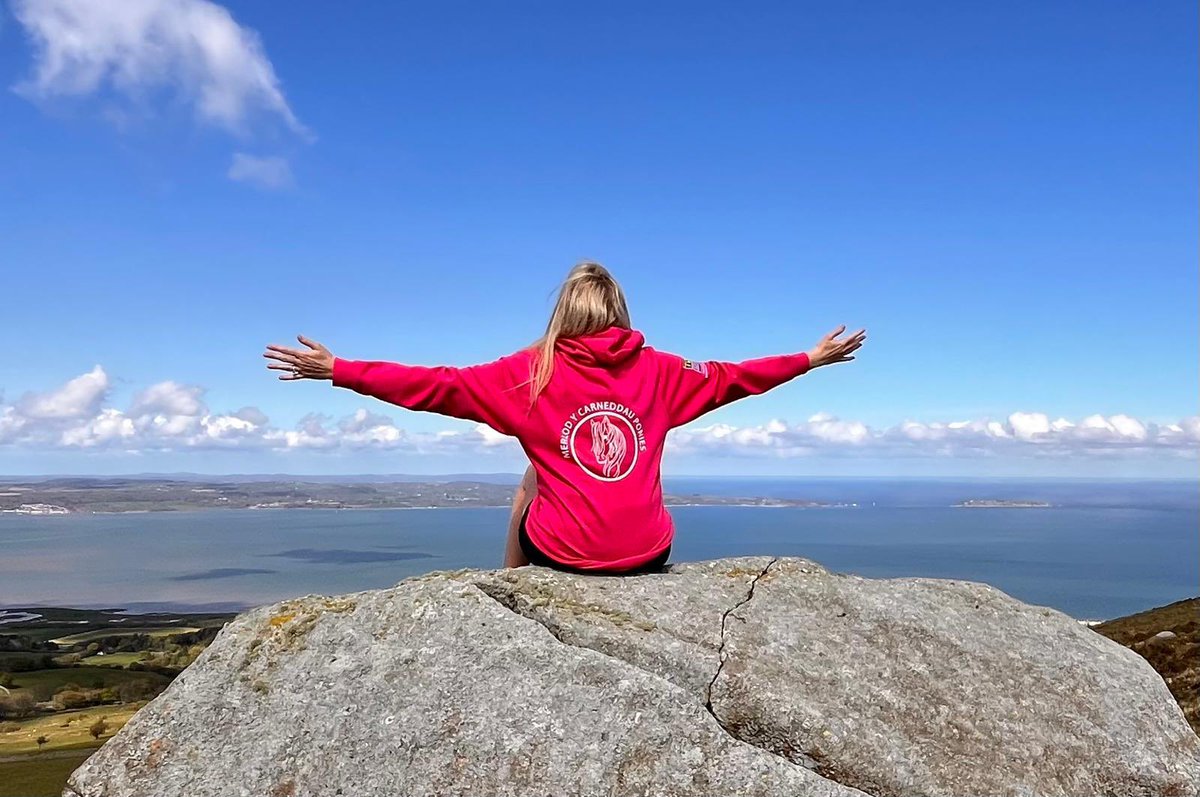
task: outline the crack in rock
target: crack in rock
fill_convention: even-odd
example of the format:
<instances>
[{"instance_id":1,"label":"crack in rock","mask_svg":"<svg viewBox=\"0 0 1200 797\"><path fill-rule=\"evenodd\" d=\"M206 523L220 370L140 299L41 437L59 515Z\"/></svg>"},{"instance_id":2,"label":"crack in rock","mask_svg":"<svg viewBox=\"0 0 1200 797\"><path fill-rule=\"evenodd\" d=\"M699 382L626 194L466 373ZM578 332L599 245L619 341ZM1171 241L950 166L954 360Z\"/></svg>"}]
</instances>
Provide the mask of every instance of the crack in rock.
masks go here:
<instances>
[{"instance_id":1,"label":"crack in rock","mask_svg":"<svg viewBox=\"0 0 1200 797\"><path fill-rule=\"evenodd\" d=\"M532 614L522 611L517 600L518 590L505 590L487 582L468 582L486 596L510 612L524 618L536 622L544 627L560 643L583 649L593 650L592 648L574 643L563 638L558 630L545 620ZM595 651L607 655L603 651Z\"/></svg>"},{"instance_id":2,"label":"crack in rock","mask_svg":"<svg viewBox=\"0 0 1200 797\"><path fill-rule=\"evenodd\" d=\"M745 597L722 614L717 670L705 691L704 708L722 731L737 742L751 746L781 759L791 765L804 768L823 778L846 788L852 788L819 772L817 768L817 762L807 756L798 754L793 758L749 739L743 738L724 723L715 711L711 700L712 690L722 671L725 661L726 628L729 616L752 600L758 583L778 561L778 557L771 559L767 564L752 580ZM660 674L648 670L635 663L606 651L566 639L561 635L561 631L546 619L524 611L518 600L520 593L515 586L511 591L490 583L468 582L482 593L513 614L537 623L545 628L556 640L565 645L595 652L657 678L665 678ZM867 797L867 792L860 792Z\"/></svg>"},{"instance_id":3,"label":"crack in rock","mask_svg":"<svg viewBox=\"0 0 1200 797\"><path fill-rule=\"evenodd\" d=\"M740 601L729 609L725 611L721 618L720 639L718 651L718 667L706 689L705 696L705 708L725 731L736 737L725 725L714 709L712 702L712 691L723 669L725 662L726 628L729 617L737 610L749 603L753 597L758 582L766 575L770 568L778 562L778 558L773 558L751 582L746 596Z\"/></svg>"},{"instance_id":4,"label":"crack in rock","mask_svg":"<svg viewBox=\"0 0 1200 797\"><path fill-rule=\"evenodd\" d=\"M522 610L517 599L520 594L518 589L505 590L488 583L468 582L483 594L507 610L518 616L535 622L542 626L561 644L598 653L652 676L666 680L663 676L616 655L600 649L564 638L560 629L545 619Z\"/></svg>"}]
</instances>

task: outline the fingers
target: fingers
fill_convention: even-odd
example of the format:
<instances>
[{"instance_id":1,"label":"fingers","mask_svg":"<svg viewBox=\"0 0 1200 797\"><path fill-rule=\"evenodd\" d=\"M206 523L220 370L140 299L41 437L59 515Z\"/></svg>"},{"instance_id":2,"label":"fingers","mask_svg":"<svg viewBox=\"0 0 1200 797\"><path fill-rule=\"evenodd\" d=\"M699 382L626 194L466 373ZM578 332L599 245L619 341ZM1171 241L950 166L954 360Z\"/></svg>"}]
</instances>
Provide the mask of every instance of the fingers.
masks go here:
<instances>
[{"instance_id":1,"label":"fingers","mask_svg":"<svg viewBox=\"0 0 1200 797\"><path fill-rule=\"evenodd\" d=\"M846 328L844 324L833 331L827 334L824 339L830 341L831 341L843 332Z\"/></svg>"},{"instance_id":2,"label":"fingers","mask_svg":"<svg viewBox=\"0 0 1200 797\"><path fill-rule=\"evenodd\" d=\"M860 329L844 339L836 339L838 335L842 334L847 327L843 324L824 338L821 345L828 353L827 363L832 364L853 361L855 358L851 354L861 348L866 338L866 332L865 328Z\"/></svg>"},{"instance_id":3,"label":"fingers","mask_svg":"<svg viewBox=\"0 0 1200 797\"><path fill-rule=\"evenodd\" d=\"M865 338L866 331L864 327L843 340L836 340L836 338L846 330L846 326L842 324L835 330L827 334L822 341L837 345L846 345L855 344L860 345Z\"/></svg>"},{"instance_id":4,"label":"fingers","mask_svg":"<svg viewBox=\"0 0 1200 797\"><path fill-rule=\"evenodd\" d=\"M865 328L857 331L847 338L839 342L845 345L854 345L855 347L860 346L865 339L866 335Z\"/></svg>"},{"instance_id":5,"label":"fingers","mask_svg":"<svg viewBox=\"0 0 1200 797\"><path fill-rule=\"evenodd\" d=\"M274 345L266 346L270 351L264 352L263 356L283 364L268 363L266 367L270 370L284 371L288 373L278 376L279 381L293 381L312 378L301 370L310 364L306 360L311 356L306 353Z\"/></svg>"},{"instance_id":6,"label":"fingers","mask_svg":"<svg viewBox=\"0 0 1200 797\"><path fill-rule=\"evenodd\" d=\"M268 364L267 368L271 370L277 370L287 372L277 378L281 381L292 381L310 378L301 371L297 365L286 365Z\"/></svg>"},{"instance_id":7,"label":"fingers","mask_svg":"<svg viewBox=\"0 0 1200 797\"><path fill-rule=\"evenodd\" d=\"M833 331L827 334L822 340L821 344L835 351L848 351L859 347L865 339L866 333L865 327L853 333L848 337L840 340L836 338L846 330L846 326L843 324Z\"/></svg>"},{"instance_id":8,"label":"fingers","mask_svg":"<svg viewBox=\"0 0 1200 797\"><path fill-rule=\"evenodd\" d=\"M862 343L854 343L842 347L838 354L841 355L846 355L856 351L861 348Z\"/></svg>"},{"instance_id":9,"label":"fingers","mask_svg":"<svg viewBox=\"0 0 1200 797\"><path fill-rule=\"evenodd\" d=\"M292 381L307 378L301 370L296 366L269 364L266 366L270 370L284 371L285 373L277 378L283 381Z\"/></svg>"},{"instance_id":10,"label":"fingers","mask_svg":"<svg viewBox=\"0 0 1200 797\"><path fill-rule=\"evenodd\" d=\"M311 366L315 358L323 355L328 357L328 350L321 344L302 335L297 335L300 341L312 351L301 351L277 345L267 345L268 351L262 355L267 358L286 364L283 366L268 365L268 369L279 370L293 370L297 367ZM313 378L300 374L291 376L281 376L280 379L290 381L296 379ZM319 353L315 356L313 352Z\"/></svg>"},{"instance_id":11,"label":"fingers","mask_svg":"<svg viewBox=\"0 0 1200 797\"><path fill-rule=\"evenodd\" d=\"M298 360L308 353L275 345L267 345L266 348L272 352L277 352L274 354L268 353L264 353L265 357L286 361L291 361Z\"/></svg>"},{"instance_id":12,"label":"fingers","mask_svg":"<svg viewBox=\"0 0 1200 797\"><path fill-rule=\"evenodd\" d=\"M300 365L302 361L298 355L290 354L277 354L268 352L263 355L266 358L272 359L293 365Z\"/></svg>"},{"instance_id":13,"label":"fingers","mask_svg":"<svg viewBox=\"0 0 1200 797\"><path fill-rule=\"evenodd\" d=\"M310 339L302 335L298 335L297 337L300 342L312 349L316 351L324 351L325 347L321 344Z\"/></svg>"}]
</instances>

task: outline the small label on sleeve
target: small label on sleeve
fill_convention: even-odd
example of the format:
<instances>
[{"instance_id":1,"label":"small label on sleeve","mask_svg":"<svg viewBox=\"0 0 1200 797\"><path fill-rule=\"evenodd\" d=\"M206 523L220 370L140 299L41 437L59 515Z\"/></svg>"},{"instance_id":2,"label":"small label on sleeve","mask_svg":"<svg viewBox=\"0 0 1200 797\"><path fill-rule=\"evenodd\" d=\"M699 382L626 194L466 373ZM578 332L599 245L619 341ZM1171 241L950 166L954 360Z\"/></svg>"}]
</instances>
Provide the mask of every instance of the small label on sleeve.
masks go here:
<instances>
[{"instance_id":1,"label":"small label on sleeve","mask_svg":"<svg viewBox=\"0 0 1200 797\"><path fill-rule=\"evenodd\" d=\"M703 377L708 378L708 370L707 363L703 362L698 362L688 359L683 359L683 368L687 370L691 370L701 374Z\"/></svg>"}]
</instances>

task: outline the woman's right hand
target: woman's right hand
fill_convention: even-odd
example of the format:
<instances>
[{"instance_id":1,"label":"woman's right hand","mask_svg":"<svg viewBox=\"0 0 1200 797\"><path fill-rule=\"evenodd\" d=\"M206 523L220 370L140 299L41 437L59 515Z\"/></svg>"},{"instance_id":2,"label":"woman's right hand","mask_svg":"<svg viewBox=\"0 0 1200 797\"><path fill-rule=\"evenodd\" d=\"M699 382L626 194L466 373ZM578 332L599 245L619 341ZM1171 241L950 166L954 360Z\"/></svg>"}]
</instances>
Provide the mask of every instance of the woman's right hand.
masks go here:
<instances>
[{"instance_id":1,"label":"woman's right hand","mask_svg":"<svg viewBox=\"0 0 1200 797\"><path fill-rule=\"evenodd\" d=\"M267 364L268 369L288 371L291 375L282 375L278 378L283 381L291 381L303 379L314 379L323 380L332 379L335 357L325 346L302 335L297 335L298 340L310 350L305 351L274 345L267 345L268 351L263 356L283 364Z\"/></svg>"},{"instance_id":2,"label":"woman's right hand","mask_svg":"<svg viewBox=\"0 0 1200 797\"><path fill-rule=\"evenodd\" d=\"M807 353L810 361L810 369L826 365L851 361L855 359L851 354L862 346L865 339L865 328L841 340L836 339L847 329L843 324L839 328L823 337L817 345Z\"/></svg>"}]
</instances>

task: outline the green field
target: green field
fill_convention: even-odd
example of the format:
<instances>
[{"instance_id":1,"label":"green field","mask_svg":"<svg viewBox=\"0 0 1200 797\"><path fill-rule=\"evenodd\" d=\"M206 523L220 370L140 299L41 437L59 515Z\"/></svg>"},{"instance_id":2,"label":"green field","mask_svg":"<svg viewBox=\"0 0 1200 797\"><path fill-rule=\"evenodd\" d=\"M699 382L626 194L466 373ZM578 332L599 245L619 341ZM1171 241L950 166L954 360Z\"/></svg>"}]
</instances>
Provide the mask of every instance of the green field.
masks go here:
<instances>
[{"instance_id":1,"label":"green field","mask_svg":"<svg viewBox=\"0 0 1200 797\"><path fill-rule=\"evenodd\" d=\"M7 651L0 654L0 672L8 672L24 670L30 668L41 668L46 666L43 662L44 658L57 662L57 653L46 651Z\"/></svg>"},{"instance_id":2,"label":"green field","mask_svg":"<svg viewBox=\"0 0 1200 797\"><path fill-rule=\"evenodd\" d=\"M66 753L45 755L35 754L18 760L0 761L0 797L59 797L69 775L91 755L95 748Z\"/></svg>"},{"instance_id":3,"label":"green field","mask_svg":"<svg viewBox=\"0 0 1200 797\"><path fill-rule=\"evenodd\" d=\"M43 693L50 694L68 683L74 683L85 688L97 688L110 686L134 680L145 679L162 682L169 680L166 676L152 672L129 671L110 667L72 667L13 673L13 689L40 687Z\"/></svg>"},{"instance_id":4,"label":"green field","mask_svg":"<svg viewBox=\"0 0 1200 797\"><path fill-rule=\"evenodd\" d=\"M9 623L0 626L0 635L19 635L36 642L65 639L90 641L98 636L109 636L133 633L146 633L168 635L201 628L220 627L236 615L228 613L183 613L161 612L140 614L123 612L118 609L76 609L56 607L23 607L8 610L15 612L26 612L36 615L35 619Z\"/></svg>"},{"instance_id":5,"label":"green field","mask_svg":"<svg viewBox=\"0 0 1200 797\"><path fill-rule=\"evenodd\" d=\"M193 633L201 629L191 626L166 626L128 627L122 626L84 632L56 638L50 640L59 645L70 645L87 642L98 639L121 636L130 636L138 634L144 634L151 637L168 637L184 633Z\"/></svg>"},{"instance_id":6,"label":"green field","mask_svg":"<svg viewBox=\"0 0 1200 797\"><path fill-rule=\"evenodd\" d=\"M0 653L0 659L24 660L35 659L39 659L44 656L49 655L57 655L57 651L4 651Z\"/></svg>"},{"instance_id":7,"label":"green field","mask_svg":"<svg viewBox=\"0 0 1200 797\"><path fill-rule=\"evenodd\" d=\"M113 667L123 667L129 664L140 661L151 655L149 652L120 652L101 655L96 655L83 658L80 662L90 666Z\"/></svg>"},{"instance_id":8,"label":"green field","mask_svg":"<svg viewBox=\"0 0 1200 797\"><path fill-rule=\"evenodd\" d=\"M144 659L159 655L180 662L187 658L192 644L181 645L178 635L197 634L201 648L234 615L201 613L181 614L161 612L132 615L111 609L88 610L64 608L29 607L10 611L25 611L40 616L0 626L4 646L22 650L0 651L0 670L11 674L13 695L31 694L40 701L46 701L56 692L72 682L85 690L116 687L130 682L151 681L161 690L172 678L157 672L123 669ZM60 796L69 774L129 720L148 701L142 700L130 703L113 703L0 722L0 797ZM156 638L157 649L115 652L102 655L86 655L85 645L101 638L128 637L137 634ZM20 671L21 666L42 667L43 656L65 665L85 655L83 665ZM100 717L108 725L98 740L91 737L90 729ZM62 649L45 651L27 650L54 640ZM142 643L126 639L124 647L142 647ZM48 740L41 749L36 742L40 736ZM143 695L157 690L135 691Z\"/></svg>"},{"instance_id":9,"label":"green field","mask_svg":"<svg viewBox=\"0 0 1200 797\"><path fill-rule=\"evenodd\" d=\"M148 701L139 701L134 703L105 706L97 706L45 715L18 722L19 729L0 734L0 758L39 753L36 740L40 735L49 739L42 752L49 752L87 748L94 748L117 732ZM92 738L89 731L92 724L103 717L108 726L98 741Z\"/></svg>"},{"instance_id":10,"label":"green field","mask_svg":"<svg viewBox=\"0 0 1200 797\"><path fill-rule=\"evenodd\" d=\"M59 796L68 776L105 741L117 732L146 702L140 702L116 706L99 706L42 716L19 722L19 730L0 733L0 797L42 797L46 795ZM89 731L92 724L102 716L109 726L98 740L92 738ZM40 751L35 740L44 735L49 742Z\"/></svg>"}]
</instances>

